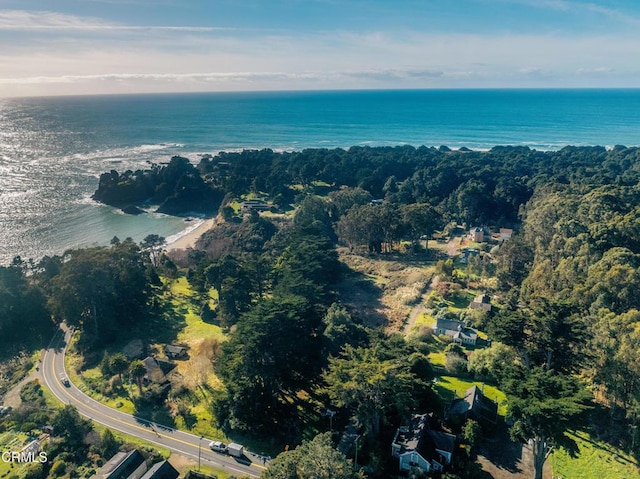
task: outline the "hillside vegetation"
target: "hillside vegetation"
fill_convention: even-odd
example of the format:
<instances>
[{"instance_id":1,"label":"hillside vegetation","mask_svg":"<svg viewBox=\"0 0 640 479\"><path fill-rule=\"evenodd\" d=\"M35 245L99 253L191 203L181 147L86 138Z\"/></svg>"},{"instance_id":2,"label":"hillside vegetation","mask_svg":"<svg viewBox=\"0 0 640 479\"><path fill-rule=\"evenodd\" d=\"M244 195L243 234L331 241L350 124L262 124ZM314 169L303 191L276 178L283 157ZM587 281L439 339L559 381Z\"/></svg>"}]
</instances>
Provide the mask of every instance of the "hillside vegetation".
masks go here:
<instances>
[{"instance_id":1,"label":"hillside vegetation","mask_svg":"<svg viewBox=\"0 0 640 479\"><path fill-rule=\"evenodd\" d=\"M640 295L640 149L619 146L612 149L567 147L557 152L539 152L520 147L498 147L486 152L410 147L321 150L281 153L266 150L205 156L195 168L179 158L149 171L102 175L100 189L121 204L165 197L176 211L193 200L219 212L219 227L201 238L198 248L170 258L162 250L162 241L150 236L141 245L115 238L111 247L68 251L64 255L29 263L19 259L0 270L0 291L10 304L23 305L30 296L34 322L52 325L63 320L77 328L76 368L90 388L111 399L128 398L136 411L162 422L221 438L236 438L274 453L300 445L300 452L314 447L341 468L343 458L329 453L326 432L368 477L393 477L399 464L387 454L395 429L416 413L431 413L432 426L457 435L463 444L449 470L450 477L483 477L474 455L498 441L517 441L529 451L531 475L539 479L550 463L562 475L590 453L587 442L602 453L590 455L594 463L624 457L629 471L635 467L639 444L636 436L640 394ZM478 434L473 423L451 420L447 413L450 400L463 394L467 386L483 384L488 396L500 402L497 417ZM143 339L144 354L176 364L165 382L153 381L137 360L123 366L121 348L132 338ZM457 321L478 335L475 344L433 334L438 320ZM0 327L15 339L16 310L0 306ZM188 357L173 361L164 354L166 344L187 347ZM487 295L491 310L473 310L472 301ZM260 198L270 211L261 213L242 198ZM118 195L121 188L144 191L144 196ZM275 468L298 456L285 454ZM415 323L404 328L415 311ZM486 237L472 237L472 228Z\"/></svg>"}]
</instances>

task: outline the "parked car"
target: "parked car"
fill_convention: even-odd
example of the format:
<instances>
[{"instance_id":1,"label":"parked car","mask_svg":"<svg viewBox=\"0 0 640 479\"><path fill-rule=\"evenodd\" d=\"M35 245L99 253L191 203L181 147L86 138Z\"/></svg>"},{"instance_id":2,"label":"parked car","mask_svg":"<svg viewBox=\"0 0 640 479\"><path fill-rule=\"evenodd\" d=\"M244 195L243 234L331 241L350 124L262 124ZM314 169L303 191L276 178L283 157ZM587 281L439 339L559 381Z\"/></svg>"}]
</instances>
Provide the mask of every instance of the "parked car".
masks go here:
<instances>
[{"instance_id":1,"label":"parked car","mask_svg":"<svg viewBox=\"0 0 640 479\"><path fill-rule=\"evenodd\" d=\"M210 449L216 452L224 453L228 452L226 444L222 442L218 441L212 441L209 445Z\"/></svg>"},{"instance_id":2,"label":"parked car","mask_svg":"<svg viewBox=\"0 0 640 479\"><path fill-rule=\"evenodd\" d=\"M230 443L227 447L227 451L229 455L236 457L241 458L244 456L244 448L242 445L235 443Z\"/></svg>"}]
</instances>

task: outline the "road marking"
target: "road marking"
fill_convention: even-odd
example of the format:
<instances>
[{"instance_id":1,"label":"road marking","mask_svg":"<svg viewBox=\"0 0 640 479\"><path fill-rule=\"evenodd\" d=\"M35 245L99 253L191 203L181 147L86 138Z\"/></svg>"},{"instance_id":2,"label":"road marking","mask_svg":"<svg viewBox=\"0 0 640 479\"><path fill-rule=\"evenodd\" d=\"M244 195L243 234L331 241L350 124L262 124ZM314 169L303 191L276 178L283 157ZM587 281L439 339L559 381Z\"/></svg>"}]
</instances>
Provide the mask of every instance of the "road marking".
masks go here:
<instances>
[{"instance_id":1,"label":"road marking","mask_svg":"<svg viewBox=\"0 0 640 479\"><path fill-rule=\"evenodd\" d=\"M196 446L188 442L156 431L151 425L151 424L155 424L151 421L147 421L150 425L148 428L144 428L135 424L131 424L116 417L110 417L110 419L131 428L140 430L144 432L149 432L149 428L154 432L160 437L183 444L190 447L196 447ZM65 389L67 387L62 384L55 371L55 362L56 354L54 349L51 370L53 374L54 380L58 387L63 391L67 398L75 399L72 394ZM89 405L92 402L98 402L89 397L88 399L84 398L87 403L83 406L99 415L103 414L107 415L107 412L102 412ZM248 472L240 469L236 469L231 465L221 464L211 460L207 460L222 467L226 467L239 472L246 473ZM53 394L62 402L66 404L71 404L70 402L66 403L50 386L44 375L45 382ZM143 439L157 445L171 448L170 446L148 439ZM261 469L266 469L266 467L251 462L250 467L255 467ZM173 448L176 451L193 457L197 457L193 454L189 453ZM111 426L89 416L90 418L107 427L113 427ZM66 370L64 362L64 353L62 356L62 363L63 371L66 375ZM145 421L144 419L129 415L132 419L139 419ZM45 357L51 351L50 347L45 353ZM130 434L126 431L120 430L126 434ZM62 352L66 351L66 344ZM126 414L119 411L117 413ZM55 338L55 334L54 336L52 343ZM61 336L64 338L65 334ZM108 407L108 406L101 405L101 406Z\"/></svg>"}]
</instances>

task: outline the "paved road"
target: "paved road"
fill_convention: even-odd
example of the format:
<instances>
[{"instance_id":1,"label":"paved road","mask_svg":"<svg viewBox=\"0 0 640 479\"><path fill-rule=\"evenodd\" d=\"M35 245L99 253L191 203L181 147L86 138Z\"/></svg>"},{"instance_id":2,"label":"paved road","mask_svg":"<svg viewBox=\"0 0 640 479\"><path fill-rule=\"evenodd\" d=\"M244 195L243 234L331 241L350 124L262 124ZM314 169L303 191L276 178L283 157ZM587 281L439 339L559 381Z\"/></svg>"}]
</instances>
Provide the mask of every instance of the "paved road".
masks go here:
<instances>
[{"instance_id":1,"label":"paved road","mask_svg":"<svg viewBox=\"0 0 640 479\"><path fill-rule=\"evenodd\" d=\"M61 402L74 405L81 415L110 428L130 435L165 448L182 455L201 461L202 465L207 465L237 475L259 476L263 468L260 458L248 453L241 460L211 451L208 446L210 439L204 438L139 418L108 407L92 399L71 383L66 387L62 382L61 377L68 378L64 364L64 355L72 333L68 330L62 328L56 334L42 357L41 371L44 383Z\"/></svg>"}]
</instances>

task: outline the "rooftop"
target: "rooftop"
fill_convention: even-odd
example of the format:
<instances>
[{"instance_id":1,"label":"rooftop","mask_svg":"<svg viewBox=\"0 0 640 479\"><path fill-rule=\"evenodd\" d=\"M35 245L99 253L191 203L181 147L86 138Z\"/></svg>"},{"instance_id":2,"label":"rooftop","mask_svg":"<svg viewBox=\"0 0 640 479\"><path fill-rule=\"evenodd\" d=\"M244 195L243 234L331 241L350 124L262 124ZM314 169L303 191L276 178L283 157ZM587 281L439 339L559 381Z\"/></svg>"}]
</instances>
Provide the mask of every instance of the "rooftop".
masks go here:
<instances>
[{"instance_id":1,"label":"rooftop","mask_svg":"<svg viewBox=\"0 0 640 479\"><path fill-rule=\"evenodd\" d=\"M397 431L394 440L394 444L401 446L401 452L416 450L422 437L423 432L427 427L427 423L428 419L426 414L414 415L411 419L410 426L401 426Z\"/></svg>"}]
</instances>

